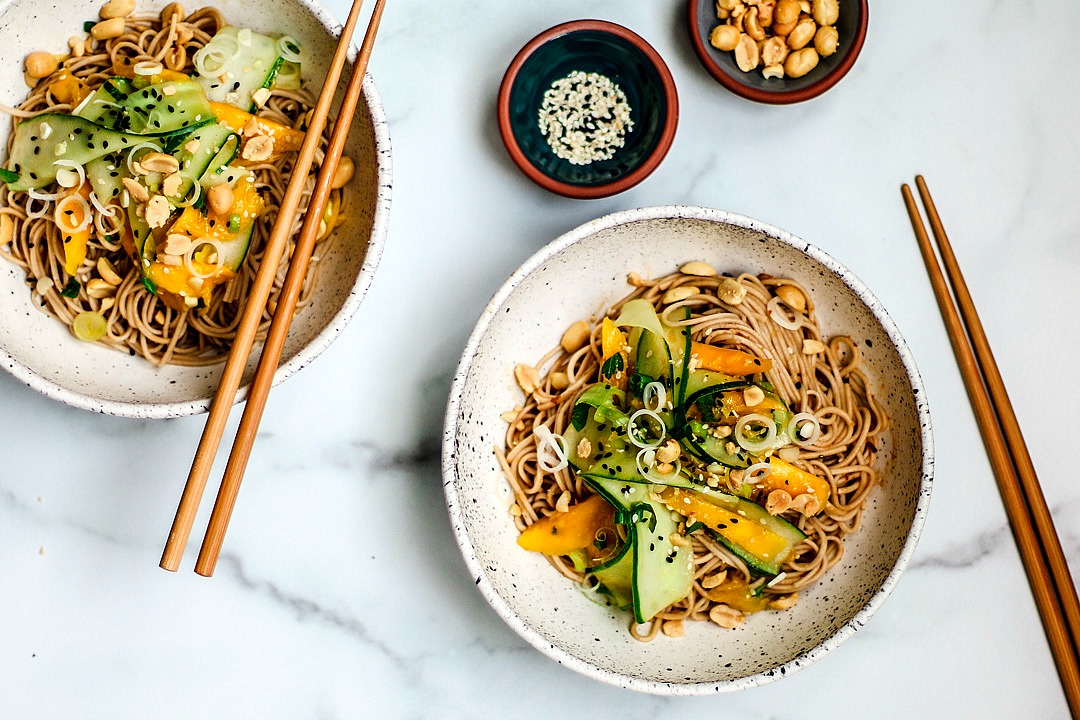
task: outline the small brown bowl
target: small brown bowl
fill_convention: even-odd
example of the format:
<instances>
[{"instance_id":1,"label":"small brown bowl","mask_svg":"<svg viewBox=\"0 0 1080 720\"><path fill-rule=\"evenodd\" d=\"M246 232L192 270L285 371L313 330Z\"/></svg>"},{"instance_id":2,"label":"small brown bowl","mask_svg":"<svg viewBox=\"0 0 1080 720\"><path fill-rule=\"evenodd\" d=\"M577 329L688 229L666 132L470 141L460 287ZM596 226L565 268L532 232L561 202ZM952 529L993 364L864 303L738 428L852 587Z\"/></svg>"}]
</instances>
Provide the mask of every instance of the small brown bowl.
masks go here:
<instances>
[{"instance_id":1,"label":"small brown bowl","mask_svg":"<svg viewBox=\"0 0 1080 720\"><path fill-rule=\"evenodd\" d=\"M839 0L839 18L835 26L839 34L839 47L833 55L821 59L816 68L801 78L764 78L760 68L744 73L735 62L734 53L719 50L710 44L709 37L713 28L722 22L717 17L714 0L688 0L688 22L691 41L700 60L710 74L730 91L747 99L768 104L786 104L797 103L817 97L838 83L854 65L865 41L868 21L868 0Z\"/></svg>"},{"instance_id":2,"label":"small brown bowl","mask_svg":"<svg viewBox=\"0 0 1080 720\"><path fill-rule=\"evenodd\" d=\"M583 199L608 197L640 183L658 167L673 142L678 119L677 92L670 71L658 53L643 38L618 24L597 20L580 20L557 25L539 34L522 48L508 67L500 87L497 108L500 133L511 158L526 176L547 190L567 197ZM548 87L575 71L597 73L612 80L625 95L633 127L611 157L586 164L573 164L555 154L541 130L538 117Z\"/></svg>"}]
</instances>

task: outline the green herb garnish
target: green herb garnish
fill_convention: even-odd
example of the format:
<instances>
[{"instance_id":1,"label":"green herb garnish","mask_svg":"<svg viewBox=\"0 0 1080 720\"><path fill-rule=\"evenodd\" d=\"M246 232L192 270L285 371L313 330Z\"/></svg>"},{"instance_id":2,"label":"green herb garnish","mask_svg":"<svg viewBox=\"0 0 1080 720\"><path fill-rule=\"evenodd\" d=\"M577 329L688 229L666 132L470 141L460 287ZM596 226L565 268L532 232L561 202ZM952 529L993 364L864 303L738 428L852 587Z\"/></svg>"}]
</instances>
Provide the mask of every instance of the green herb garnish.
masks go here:
<instances>
[{"instance_id":1,"label":"green herb garnish","mask_svg":"<svg viewBox=\"0 0 1080 720\"><path fill-rule=\"evenodd\" d=\"M624 362L621 353L619 353L614 355L604 362L601 369L601 373L606 377L611 377L624 368Z\"/></svg>"},{"instance_id":2,"label":"green herb garnish","mask_svg":"<svg viewBox=\"0 0 1080 720\"><path fill-rule=\"evenodd\" d=\"M239 214L230 214L228 221L228 228L229 232L234 234L239 232L240 228L241 219Z\"/></svg>"},{"instance_id":3,"label":"green herb garnish","mask_svg":"<svg viewBox=\"0 0 1080 720\"><path fill-rule=\"evenodd\" d=\"M71 278L60 293L61 297L72 298L78 297L82 285L75 279Z\"/></svg>"},{"instance_id":4,"label":"green herb garnish","mask_svg":"<svg viewBox=\"0 0 1080 720\"><path fill-rule=\"evenodd\" d=\"M629 380L629 389L634 396L638 397L642 397L646 386L656 379L640 373L634 373Z\"/></svg>"},{"instance_id":5,"label":"green herb garnish","mask_svg":"<svg viewBox=\"0 0 1080 720\"><path fill-rule=\"evenodd\" d=\"M11 183L15 182L19 179L20 175L17 173L6 169L0 168L0 181L3 181L5 183Z\"/></svg>"},{"instance_id":6,"label":"green herb garnish","mask_svg":"<svg viewBox=\"0 0 1080 720\"><path fill-rule=\"evenodd\" d=\"M152 294L156 294L157 289L155 283L148 278L143 277L141 281L146 290Z\"/></svg>"},{"instance_id":7,"label":"green herb garnish","mask_svg":"<svg viewBox=\"0 0 1080 720\"><path fill-rule=\"evenodd\" d=\"M571 423L575 430L580 431L584 428L588 421L589 405L580 402L579 404L575 405L571 418Z\"/></svg>"}]
</instances>

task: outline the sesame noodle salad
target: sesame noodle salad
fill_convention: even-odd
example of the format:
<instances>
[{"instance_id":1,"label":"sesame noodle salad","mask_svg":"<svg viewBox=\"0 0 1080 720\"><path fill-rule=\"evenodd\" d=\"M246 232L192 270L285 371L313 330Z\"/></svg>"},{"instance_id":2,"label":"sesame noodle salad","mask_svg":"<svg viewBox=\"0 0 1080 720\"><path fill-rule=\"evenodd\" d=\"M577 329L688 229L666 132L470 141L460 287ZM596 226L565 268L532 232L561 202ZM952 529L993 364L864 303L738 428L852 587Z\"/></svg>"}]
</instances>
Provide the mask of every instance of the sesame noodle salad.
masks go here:
<instances>
[{"instance_id":1,"label":"sesame noodle salad","mask_svg":"<svg viewBox=\"0 0 1080 720\"><path fill-rule=\"evenodd\" d=\"M526 402L502 415L509 426L497 456L516 498L511 508L522 548L545 554L555 568L597 602L631 610L630 633L640 640L683 635L686 620L708 620L724 628L738 628L752 612L788 609L843 556L844 538L859 529L866 501L877 480L876 455L888 419L869 388L856 345L848 336L823 337L810 295L794 280L761 275L726 276L696 260L670 275L651 280L629 275L632 292L613 306L599 322L577 321L536 365L517 365L515 375Z\"/></svg>"},{"instance_id":2,"label":"sesame noodle salad","mask_svg":"<svg viewBox=\"0 0 1080 720\"><path fill-rule=\"evenodd\" d=\"M220 12L208 6L187 14L174 2L157 15L136 15L134 0L111 0L100 9L101 19L85 23L83 35L73 35L65 52L36 51L26 57L27 97L16 107L0 106L14 121L0 181L0 255L23 269L35 305L70 327L75 336L162 364L203 365L221 361L228 351L291 172L315 100L301 79L301 45L287 34L268 35L229 25ZM352 160L343 156L322 221L318 247L325 250L335 227L344 221ZM267 330L286 272L283 263L263 315L260 336ZM318 284L317 249L297 307L308 304ZM292 234L297 232L314 185L314 173L307 182ZM315 160L320 163L327 139L324 134Z\"/></svg>"}]
</instances>

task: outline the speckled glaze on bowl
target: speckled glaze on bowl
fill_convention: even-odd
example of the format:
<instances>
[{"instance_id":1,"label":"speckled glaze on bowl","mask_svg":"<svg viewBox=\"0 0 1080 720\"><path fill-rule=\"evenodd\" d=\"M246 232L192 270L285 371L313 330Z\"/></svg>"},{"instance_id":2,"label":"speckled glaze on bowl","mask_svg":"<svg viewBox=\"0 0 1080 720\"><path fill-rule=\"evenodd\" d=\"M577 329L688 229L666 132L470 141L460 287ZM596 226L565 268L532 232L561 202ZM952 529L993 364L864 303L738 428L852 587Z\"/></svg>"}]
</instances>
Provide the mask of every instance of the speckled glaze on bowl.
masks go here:
<instances>
[{"instance_id":1,"label":"speckled glaze on bowl","mask_svg":"<svg viewBox=\"0 0 1080 720\"><path fill-rule=\"evenodd\" d=\"M928 408L916 366L897 328L867 287L832 257L787 232L742 216L704 208L675 206L630 210L597 219L555 240L522 265L494 296L470 338L452 385L445 422L442 463L447 504L455 536L480 593L512 628L547 656L596 680L649 693L687 695L734 691L775 680L818 660L863 626L893 588L913 552L925 518L933 474L933 445ZM825 335L848 334L859 344L870 383L892 422L881 448L885 481L872 493L861 531L846 539L844 558L788 612L755 614L733 632L705 623L687 623L684 639L661 637L646 645L633 640L627 631L629 615L598 606L553 570L544 558L516 546L517 532L506 509L513 500L491 448L504 440L505 424L498 415L523 401L511 371L517 362L534 362L557 343L563 329L627 294L626 273L633 271L645 277L666 274L688 260L703 260L724 271L764 272L794 278L811 290Z\"/></svg>"},{"instance_id":2,"label":"speckled glaze on bowl","mask_svg":"<svg viewBox=\"0 0 1080 720\"><path fill-rule=\"evenodd\" d=\"M22 270L0 258L0 366L38 392L76 407L118 416L164 418L205 412L217 386L223 364L202 368L168 367L157 369L143 359L78 341L67 327L34 307ZM332 250L322 254L320 282L311 304L295 316L274 381L275 385L301 370L330 345L354 315L371 282L383 248L390 206L391 162L388 126L374 82L367 76L345 153L356 160L357 173L351 187L350 211L346 223L338 229ZM6 36L20 41L0 44L0 102L16 105L27 93L22 77L23 57L34 50L63 51L70 35L82 35L83 20L96 19L103 0L0 0L0 24ZM287 32L301 42L304 80L324 78L340 32L340 23L314 0L263 0L256 4L241 0L215 0L214 4L232 24L267 32ZM167 2L139 0L138 14L158 12ZM239 400L243 399L258 358L254 355L247 368ZM5 148L11 127L6 121L0 128L0 148ZM349 65L343 72L340 86L343 90L352 69Z\"/></svg>"},{"instance_id":3,"label":"speckled glaze on bowl","mask_svg":"<svg viewBox=\"0 0 1080 720\"><path fill-rule=\"evenodd\" d=\"M801 102L817 97L837 84L849 71L860 54L866 36L868 21L868 0L840 0L838 21L835 26L839 35L839 45L836 53L821 60L816 68L801 78L765 78L759 68L745 74L736 64L733 52L719 51L708 42L713 28L722 21L718 20L714 0L687 0L687 18L691 44L706 70L727 89L744 98L767 104L788 104Z\"/></svg>"},{"instance_id":4,"label":"speckled glaze on bowl","mask_svg":"<svg viewBox=\"0 0 1080 720\"><path fill-rule=\"evenodd\" d=\"M497 104L500 134L511 158L526 176L547 190L570 198L591 199L615 195L640 183L658 167L673 143L678 121L678 98L672 75L657 51L635 32L616 24L599 20L577 20L555 26L534 37L514 58L502 79ZM598 73L611 79L625 93L633 128L611 158L577 166L555 155L538 125L537 116L548 87L575 71Z\"/></svg>"}]
</instances>

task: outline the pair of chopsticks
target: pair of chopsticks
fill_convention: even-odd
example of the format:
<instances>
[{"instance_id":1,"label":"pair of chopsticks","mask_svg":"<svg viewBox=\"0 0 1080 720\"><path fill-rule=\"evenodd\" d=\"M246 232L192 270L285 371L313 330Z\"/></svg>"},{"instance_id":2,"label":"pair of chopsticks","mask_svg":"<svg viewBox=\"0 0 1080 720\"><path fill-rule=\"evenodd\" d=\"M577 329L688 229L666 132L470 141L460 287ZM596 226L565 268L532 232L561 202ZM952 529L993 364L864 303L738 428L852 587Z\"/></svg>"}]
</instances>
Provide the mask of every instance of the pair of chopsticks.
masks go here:
<instances>
[{"instance_id":1,"label":"pair of chopsticks","mask_svg":"<svg viewBox=\"0 0 1080 720\"><path fill-rule=\"evenodd\" d=\"M934 235L952 294L942 273L910 188L904 183L901 190L965 384L1042 621L1072 716L1080 719L1080 602L1048 507L1041 491L1034 467L978 315L924 179L917 175L916 184Z\"/></svg>"},{"instance_id":2,"label":"pair of chopsticks","mask_svg":"<svg viewBox=\"0 0 1080 720\"><path fill-rule=\"evenodd\" d=\"M248 297L186 483L160 563L161 568L175 572L179 567L214 459L254 343L263 309L267 302L293 224L337 88L360 13L363 0L354 0L311 118L283 200L265 248L263 259ZM377 0L346 90L305 216L264 345L195 569L199 575L212 576L226 531L308 267L331 186L344 147L382 15L385 0Z\"/></svg>"}]
</instances>

